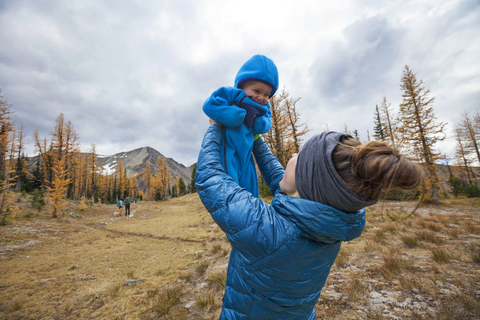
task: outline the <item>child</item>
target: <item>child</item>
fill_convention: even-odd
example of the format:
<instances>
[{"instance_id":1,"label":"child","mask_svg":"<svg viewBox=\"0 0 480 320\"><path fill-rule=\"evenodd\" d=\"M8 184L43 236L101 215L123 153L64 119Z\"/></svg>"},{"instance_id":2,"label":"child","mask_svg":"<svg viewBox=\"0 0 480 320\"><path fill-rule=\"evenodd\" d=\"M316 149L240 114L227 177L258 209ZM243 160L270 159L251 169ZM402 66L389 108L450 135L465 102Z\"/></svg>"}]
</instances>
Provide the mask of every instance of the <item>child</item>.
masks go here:
<instances>
[{"instance_id":1,"label":"child","mask_svg":"<svg viewBox=\"0 0 480 320\"><path fill-rule=\"evenodd\" d=\"M223 125L224 134L221 143L221 157L222 165L228 175L237 183L258 198L258 183L254 160L252 154L253 144L256 137L269 131L271 127L271 114L268 99L274 95L278 87L278 71L273 61L262 55L255 55L246 62L240 69L235 78L235 87L222 87L214 92L206 101L203 106L203 110L208 117Z\"/></svg>"}]
</instances>

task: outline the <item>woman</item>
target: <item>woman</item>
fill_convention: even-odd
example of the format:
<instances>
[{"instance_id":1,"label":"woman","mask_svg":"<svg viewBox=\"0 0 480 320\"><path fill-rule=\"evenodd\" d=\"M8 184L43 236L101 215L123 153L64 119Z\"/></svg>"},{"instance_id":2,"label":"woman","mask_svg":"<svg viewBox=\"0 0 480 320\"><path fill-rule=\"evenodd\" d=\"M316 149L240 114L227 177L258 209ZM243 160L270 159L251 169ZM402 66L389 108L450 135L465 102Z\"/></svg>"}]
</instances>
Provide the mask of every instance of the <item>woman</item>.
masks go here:
<instances>
[{"instance_id":1,"label":"woman","mask_svg":"<svg viewBox=\"0 0 480 320\"><path fill-rule=\"evenodd\" d=\"M284 170L261 137L254 142L254 154L259 168L274 197L271 206L254 196L236 184L224 171L221 164L220 145L222 131L219 124L210 119L211 125L205 134L197 165L195 181L200 198L214 220L225 233L232 247L228 269L224 301L220 319L315 319L314 305L317 301L343 241L350 241L361 235L365 224L365 207L378 202L382 188L397 187L413 189L421 182L423 175L422 169L383 143L371 143L359 147L359 142L346 134L331 132L320 134L307 141L299 154L293 156Z\"/></svg>"}]
</instances>

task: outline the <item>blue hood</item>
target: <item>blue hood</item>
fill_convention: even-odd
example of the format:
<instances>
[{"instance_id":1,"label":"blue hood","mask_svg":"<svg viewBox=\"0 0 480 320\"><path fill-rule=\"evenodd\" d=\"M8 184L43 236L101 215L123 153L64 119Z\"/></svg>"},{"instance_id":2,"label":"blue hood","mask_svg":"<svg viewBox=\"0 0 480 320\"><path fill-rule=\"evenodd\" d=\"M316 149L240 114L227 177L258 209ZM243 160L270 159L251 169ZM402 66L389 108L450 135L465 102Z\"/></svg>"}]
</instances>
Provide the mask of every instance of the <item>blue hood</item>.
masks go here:
<instances>
[{"instance_id":1,"label":"blue hood","mask_svg":"<svg viewBox=\"0 0 480 320\"><path fill-rule=\"evenodd\" d=\"M253 80L263 82L273 88L270 94L270 98L274 95L278 88L279 80L278 75L278 71L276 66L272 60L263 55L255 55L247 61L240 69L235 78L235 87L239 89L239 84L245 81Z\"/></svg>"},{"instance_id":2,"label":"blue hood","mask_svg":"<svg viewBox=\"0 0 480 320\"><path fill-rule=\"evenodd\" d=\"M364 228L366 220L365 217L365 208L353 213L346 213L326 205L308 200L291 197L278 193L273 200L272 205L276 210L298 226L312 240L327 243L333 243L339 240L344 241L350 241L360 236Z\"/></svg>"}]
</instances>

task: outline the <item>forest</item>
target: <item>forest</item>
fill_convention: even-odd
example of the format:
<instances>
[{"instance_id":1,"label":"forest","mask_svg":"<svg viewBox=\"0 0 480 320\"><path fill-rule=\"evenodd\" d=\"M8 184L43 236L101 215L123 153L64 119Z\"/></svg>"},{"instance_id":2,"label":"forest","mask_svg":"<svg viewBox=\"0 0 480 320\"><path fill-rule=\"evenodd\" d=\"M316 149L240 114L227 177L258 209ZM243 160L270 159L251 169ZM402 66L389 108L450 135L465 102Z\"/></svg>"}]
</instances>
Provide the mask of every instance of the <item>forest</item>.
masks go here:
<instances>
[{"instance_id":1,"label":"forest","mask_svg":"<svg viewBox=\"0 0 480 320\"><path fill-rule=\"evenodd\" d=\"M47 204L52 217L58 216L62 211L67 199L80 200L83 205L97 203L111 204L128 196L133 199L162 200L195 191L194 182L195 166L192 175L192 183L186 186L181 177L174 177L164 157L159 157L153 169L148 162L145 171L136 176L128 176L120 160L114 173L107 175L99 165L94 142L88 153L80 152L79 136L70 120L66 120L62 112L56 119L55 125L48 138L40 136L37 130L33 134L34 148L37 161L33 164L24 152L26 132L22 123L17 129L11 118L14 108L2 97L0 88L0 213L14 210L5 206L5 194L10 190L31 194L34 207L40 211ZM460 122L455 125L456 155L447 155L437 148L437 143L447 138L445 129L446 123L438 121L434 111L434 98L424 84L409 67L405 66L400 82L403 99L396 114L386 96L373 112L373 139L387 142L424 167L427 175L424 185L412 197L422 197L423 201L437 204L441 198L456 197L480 197L480 189L478 183L478 171L474 164L480 163L479 141L480 137L480 115L478 111L474 114L462 113ZM270 99L272 129L262 137L284 167L293 153L300 151L305 134L309 131L307 121L303 122L296 103L301 99L292 97L285 88ZM344 132L359 139L358 130L352 130L345 124ZM260 189L262 194L268 194L268 188L263 184Z\"/></svg>"}]
</instances>

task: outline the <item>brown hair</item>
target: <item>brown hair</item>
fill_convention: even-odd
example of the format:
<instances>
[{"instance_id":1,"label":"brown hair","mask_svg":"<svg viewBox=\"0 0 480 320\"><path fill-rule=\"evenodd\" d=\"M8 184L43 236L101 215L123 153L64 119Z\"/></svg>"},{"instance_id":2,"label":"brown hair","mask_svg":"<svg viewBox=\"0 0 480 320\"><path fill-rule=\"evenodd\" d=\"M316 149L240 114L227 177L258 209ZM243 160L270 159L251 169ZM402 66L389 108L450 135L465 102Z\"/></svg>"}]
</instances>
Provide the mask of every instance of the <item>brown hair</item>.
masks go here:
<instances>
[{"instance_id":1,"label":"brown hair","mask_svg":"<svg viewBox=\"0 0 480 320\"><path fill-rule=\"evenodd\" d=\"M335 167L340 176L349 187L359 196L368 201L378 198L384 188L399 188L408 190L415 189L424 179L425 173L422 167L403 156L397 150L390 147L387 143L378 141L373 141L363 144L351 137L346 137L340 139L332 154L332 160Z\"/></svg>"}]
</instances>

